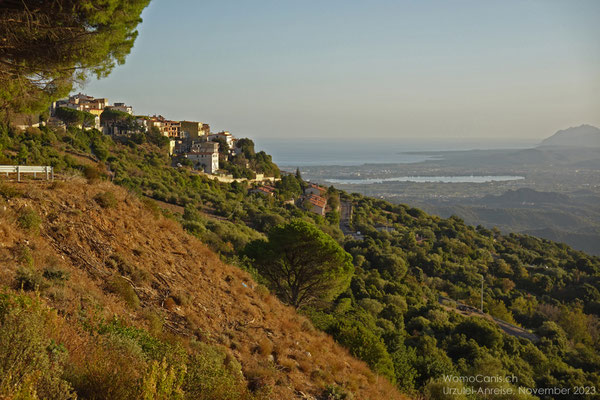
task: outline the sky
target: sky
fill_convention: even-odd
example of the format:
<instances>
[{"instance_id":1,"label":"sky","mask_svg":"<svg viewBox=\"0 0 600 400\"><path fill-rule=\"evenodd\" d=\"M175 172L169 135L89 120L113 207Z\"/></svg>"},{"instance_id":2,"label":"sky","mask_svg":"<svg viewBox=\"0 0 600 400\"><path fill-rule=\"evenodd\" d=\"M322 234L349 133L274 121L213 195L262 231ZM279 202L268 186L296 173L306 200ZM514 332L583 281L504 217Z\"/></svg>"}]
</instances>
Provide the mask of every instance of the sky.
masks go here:
<instances>
[{"instance_id":1,"label":"sky","mask_svg":"<svg viewBox=\"0 0 600 400\"><path fill-rule=\"evenodd\" d=\"M239 0L233 1L153 0L143 14L138 39L125 64L117 67L107 79L89 81L81 92L132 105L136 114L161 114L170 119L209 122L213 131L228 130L237 137L250 137L259 141L304 139L318 144L318 140L393 143L424 141L518 142L542 139L561 129L586 123L600 127L600 1L596 0L388 0L355 1L351 0Z\"/></svg>"}]
</instances>

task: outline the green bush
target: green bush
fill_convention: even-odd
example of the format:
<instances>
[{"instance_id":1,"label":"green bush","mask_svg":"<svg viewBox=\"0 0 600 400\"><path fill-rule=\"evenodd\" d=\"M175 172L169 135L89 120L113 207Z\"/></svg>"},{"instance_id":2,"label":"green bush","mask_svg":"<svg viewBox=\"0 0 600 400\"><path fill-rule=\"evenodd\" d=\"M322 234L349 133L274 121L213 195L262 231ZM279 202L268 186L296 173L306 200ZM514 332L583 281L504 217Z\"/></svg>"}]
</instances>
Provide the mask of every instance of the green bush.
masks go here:
<instances>
[{"instance_id":1,"label":"green bush","mask_svg":"<svg viewBox=\"0 0 600 400\"><path fill-rule=\"evenodd\" d=\"M63 282L69 280L70 276L70 273L61 269L57 267L47 267L49 268L45 268L42 275L46 279L59 282Z\"/></svg>"},{"instance_id":2,"label":"green bush","mask_svg":"<svg viewBox=\"0 0 600 400\"><path fill-rule=\"evenodd\" d=\"M21 197L23 193L18 189L14 186L2 183L0 183L0 196L5 198L8 199L19 197Z\"/></svg>"},{"instance_id":3,"label":"green bush","mask_svg":"<svg viewBox=\"0 0 600 400\"><path fill-rule=\"evenodd\" d=\"M34 264L33 254L32 253L29 247L28 247L24 245L21 245L16 247L15 253L17 257L18 262L22 265L26 267L33 268Z\"/></svg>"},{"instance_id":4,"label":"green bush","mask_svg":"<svg viewBox=\"0 0 600 400\"><path fill-rule=\"evenodd\" d=\"M361 323L356 321L343 321L329 331L338 342L349 349L354 356L364 361L376 372L388 378L391 382L395 381L394 367L393 362L382 340L371 330L370 330Z\"/></svg>"},{"instance_id":5,"label":"green bush","mask_svg":"<svg viewBox=\"0 0 600 400\"><path fill-rule=\"evenodd\" d=\"M230 400L243 399L247 398L247 389L244 381L242 378L241 366L236 360L217 347L202 343L197 343L194 350L194 354L190 356L187 366L187 372L183 386L186 393L186 398L190 399L205 400Z\"/></svg>"},{"instance_id":6,"label":"green bush","mask_svg":"<svg viewBox=\"0 0 600 400\"><path fill-rule=\"evenodd\" d=\"M19 226L24 229L28 230L32 232L38 232L42 221L40 217L34 209L28 207L21 210L17 220Z\"/></svg>"},{"instance_id":7,"label":"green bush","mask_svg":"<svg viewBox=\"0 0 600 400\"><path fill-rule=\"evenodd\" d=\"M13 399L39 399L62 400L76 398L69 383L62 378L66 357L64 347L53 342L49 337L49 331L53 328L54 316L36 300L20 295L0 294L0 398Z\"/></svg>"},{"instance_id":8,"label":"green bush","mask_svg":"<svg viewBox=\"0 0 600 400\"><path fill-rule=\"evenodd\" d=\"M17 289L21 289L27 291L31 291L40 290L49 287L47 283L44 279L42 274L38 271L31 267L21 267L17 270L15 280Z\"/></svg>"},{"instance_id":9,"label":"green bush","mask_svg":"<svg viewBox=\"0 0 600 400\"><path fill-rule=\"evenodd\" d=\"M322 400L351 400L355 398L352 393L341 387L336 385L327 385L321 397Z\"/></svg>"},{"instance_id":10,"label":"green bush","mask_svg":"<svg viewBox=\"0 0 600 400\"><path fill-rule=\"evenodd\" d=\"M176 367L169 365L164 359L160 363L155 360L151 363L150 367L143 378L140 398L144 400L181 400L185 399L182 387L186 371L184 367Z\"/></svg>"}]
</instances>

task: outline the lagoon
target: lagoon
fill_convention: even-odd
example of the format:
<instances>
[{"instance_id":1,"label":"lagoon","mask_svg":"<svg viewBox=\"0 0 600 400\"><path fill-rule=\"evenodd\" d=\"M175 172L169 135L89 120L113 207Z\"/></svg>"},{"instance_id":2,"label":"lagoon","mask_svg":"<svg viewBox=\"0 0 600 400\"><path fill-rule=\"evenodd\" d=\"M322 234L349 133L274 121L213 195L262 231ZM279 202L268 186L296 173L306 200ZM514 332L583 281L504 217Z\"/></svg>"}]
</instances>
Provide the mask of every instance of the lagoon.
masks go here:
<instances>
[{"instance_id":1,"label":"lagoon","mask_svg":"<svg viewBox=\"0 0 600 400\"><path fill-rule=\"evenodd\" d=\"M512 181L526 179L522 176L511 176L507 175L495 176L490 175L482 176L477 176L472 175L468 176L405 176L381 178L347 179L325 179L326 182L334 184L347 184L351 185L368 184L374 184L388 182L403 182L426 183L480 183Z\"/></svg>"}]
</instances>

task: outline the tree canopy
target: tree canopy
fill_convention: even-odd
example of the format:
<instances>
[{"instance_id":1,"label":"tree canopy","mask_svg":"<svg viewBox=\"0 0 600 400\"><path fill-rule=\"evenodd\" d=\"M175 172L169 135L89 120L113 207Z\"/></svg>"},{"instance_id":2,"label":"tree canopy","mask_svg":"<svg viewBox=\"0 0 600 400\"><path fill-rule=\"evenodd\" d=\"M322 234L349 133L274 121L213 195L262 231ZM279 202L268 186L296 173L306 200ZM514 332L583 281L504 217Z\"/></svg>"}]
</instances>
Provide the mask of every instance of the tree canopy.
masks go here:
<instances>
[{"instance_id":1,"label":"tree canopy","mask_svg":"<svg viewBox=\"0 0 600 400\"><path fill-rule=\"evenodd\" d=\"M342 292L348 288L354 269L352 262L352 258L336 241L313 225L300 219L295 219L288 223L271 228L268 234L268 240L257 240L249 243L246 249L246 254L255 261L260 273L270 282L274 289L283 301L297 308L314 303L330 301Z\"/></svg>"},{"instance_id":2,"label":"tree canopy","mask_svg":"<svg viewBox=\"0 0 600 400\"><path fill-rule=\"evenodd\" d=\"M95 116L88 112L78 110L65 107L59 107L56 111L55 115L68 126L93 126L95 122Z\"/></svg>"},{"instance_id":3,"label":"tree canopy","mask_svg":"<svg viewBox=\"0 0 600 400\"><path fill-rule=\"evenodd\" d=\"M106 77L117 64L123 64L126 56L132 48L137 35L136 27L141 21L140 14L151 0L55 0L51 1L29 0L7 0L2 2L0 13L0 104L1 111L30 112L43 110L52 101L67 95L76 82L82 82L90 76Z\"/></svg>"},{"instance_id":4,"label":"tree canopy","mask_svg":"<svg viewBox=\"0 0 600 400\"><path fill-rule=\"evenodd\" d=\"M252 159L254 157L255 153L255 145L254 143L251 139L247 138L240 138L236 143L236 147L241 149L242 154L248 159Z\"/></svg>"}]
</instances>

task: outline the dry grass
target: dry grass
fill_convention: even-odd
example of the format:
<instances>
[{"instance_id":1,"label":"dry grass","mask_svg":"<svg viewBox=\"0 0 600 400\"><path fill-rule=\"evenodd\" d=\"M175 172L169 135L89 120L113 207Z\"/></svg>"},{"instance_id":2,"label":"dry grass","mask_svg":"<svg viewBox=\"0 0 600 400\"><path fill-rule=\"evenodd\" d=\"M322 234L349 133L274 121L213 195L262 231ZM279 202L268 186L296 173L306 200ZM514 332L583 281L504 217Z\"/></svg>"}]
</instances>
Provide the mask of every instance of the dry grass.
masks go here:
<instances>
[{"instance_id":1,"label":"dry grass","mask_svg":"<svg viewBox=\"0 0 600 400\"><path fill-rule=\"evenodd\" d=\"M318 396L326 384L335 383L351 390L355 399L405 399L386 379L376 377L364 363L353 358L328 336L315 330L307 319L298 315L259 286L246 288L241 284L251 282L250 276L238 268L225 264L201 242L185 233L176 221L165 218L124 190L105 182L86 184L82 178L58 185L36 183L18 186L23 195L0 201L0 284L13 285L17 269L22 265L14 251L26 243L33 256L34 267L41 271L51 264L70 276L62 285L44 278L51 285L39 294L68 320L81 317L82 313L93 319L117 315L132 324L170 335L226 345L234 359L239 362L250 385L270 399L293 399L299 391ZM38 236L16 226L19 210L30 206L42 219ZM114 194L115 202L105 209L96 202L95 196L108 192ZM67 347L77 357L78 343L68 343ZM82 358L98 357L102 354L81 355ZM117 290L108 283L118 280Z\"/></svg>"},{"instance_id":2,"label":"dry grass","mask_svg":"<svg viewBox=\"0 0 600 400\"><path fill-rule=\"evenodd\" d=\"M258 352L263 356L267 356L272 354L273 350L273 345L271 341L266 337L264 337L258 341Z\"/></svg>"}]
</instances>

